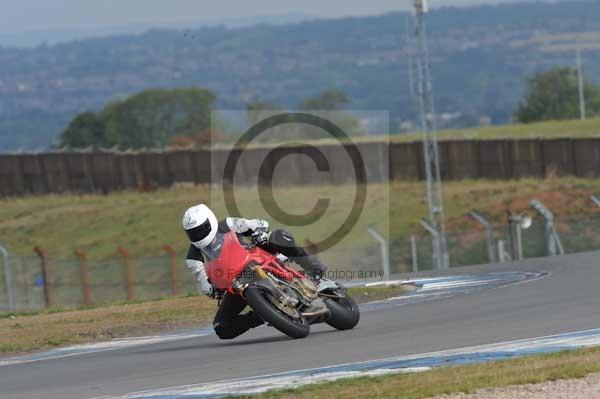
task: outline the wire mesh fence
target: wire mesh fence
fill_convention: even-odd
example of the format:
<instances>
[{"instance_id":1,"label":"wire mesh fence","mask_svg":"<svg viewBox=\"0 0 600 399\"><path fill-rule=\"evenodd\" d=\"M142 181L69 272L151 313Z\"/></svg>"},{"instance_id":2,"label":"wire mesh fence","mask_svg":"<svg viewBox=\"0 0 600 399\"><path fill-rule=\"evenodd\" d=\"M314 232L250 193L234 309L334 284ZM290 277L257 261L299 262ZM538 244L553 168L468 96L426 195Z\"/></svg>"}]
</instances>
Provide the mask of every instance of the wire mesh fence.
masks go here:
<instances>
[{"instance_id":1,"label":"wire mesh fence","mask_svg":"<svg viewBox=\"0 0 600 399\"><path fill-rule=\"evenodd\" d=\"M490 252L487 232L483 229L477 229L461 232L455 232L447 234L448 247L452 267L484 264L499 259L499 242L503 240L508 255L516 259L516 254L511 255L513 244L509 225L495 225L494 230L492 247L494 258L490 259ZM555 221L555 227L559 238L566 254L589 251L600 250L600 214L593 214L584 218L569 219ZM408 272L413 270L413 262L416 262L419 271L433 269L433 247L431 237L423 234L415 236L416 248L416 260L413 252L410 239L391 240L390 245L390 256L392 260L392 272ZM547 256L548 252L546 231L543 217L535 216L531 228L522 230L523 258L534 258Z\"/></svg>"},{"instance_id":2,"label":"wire mesh fence","mask_svg":"<svg viewBox=\"0 0 600 399\"><path fill-rule=\"evenodd\" d=\"M0 269L0 312L23 312L39 310L50 306L59 307L77 307L82 305L111 303L129 300L145 300L197 292L195 284L185 265L183 254L170 254L166 252L161 256L151 256L129 259L129 269L124 257L118 257L110 260L85 262L75 257L71 259L59 259L48 257L45 272L42 257L9 257L9 265L12 272L12 288L15 306L10 309L6 274ZM380 248L376 243L348 248L334 248L317 255L329 267L330 277L343 281L377 280L383 278L382 258ZM433 248L431 236L423 234L414 237L414 247L410 237L389 241L390 273L410 272L416 267L420 271L433 269ZM600 214L594 214L584 218L556 221L555 228L566 253L600 250ZM487 232L482 228L447 234L451 266L464 266L491 262ZM548 254L546 231L543 218L536 216L532 227L522 231L523 253L525 258L542 257ZM512 243L508 225L494 226L493 243L494 256L498 260L498 242L505 241L507 251L511 252ZM86 288L89 296L86 301Z\"/></svg>"},{"instance_id":3,"label":"wire mesh fence","mask_svg":"<svg viewBox=\"0 0 600 399\"><path fill-rule=\"evenodd\" d=\"M112 260L87 262L87 278L84 277L81 259L56 259L51 257L47 259L47 270L44 274L42 259L38 257L10 257L10 267L13 273L12 286L15 306L10 310L6 278L3 272L0 278L0 312L24 312L35 311L49 307L78 307L84 305L112 303L130 300L144 300L161 298L177 294L183 295L196 292L195 285L185 266L182 254L177 254L178 262L173 263L169 255L131 259L131 276L129 280L123 259L116 258ZM86 303L86 286L89 291L89 303Z\"/></svg>"}]
</instances>

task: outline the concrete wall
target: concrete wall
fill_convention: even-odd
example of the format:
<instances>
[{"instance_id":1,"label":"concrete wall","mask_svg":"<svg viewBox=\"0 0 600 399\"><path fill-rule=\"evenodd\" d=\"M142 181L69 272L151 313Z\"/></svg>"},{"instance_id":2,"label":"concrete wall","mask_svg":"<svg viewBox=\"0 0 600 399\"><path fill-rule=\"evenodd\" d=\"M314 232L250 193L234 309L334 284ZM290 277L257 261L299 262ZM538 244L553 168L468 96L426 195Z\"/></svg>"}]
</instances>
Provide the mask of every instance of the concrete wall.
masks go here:
<instances>
[{"instance_id":1,"label":"concrete wall","mask_svg":"<svg viewBox=\"0 0 600 399\"><path fill-rule=\"evenodd\" d=\"M0 197L35 194L73 192L108 192L127 189L145 190L170 186L175 183L205 184L222 181L224 167L229 155L227 150L183 150L166 152L56 152L33 154L0 154ZM452 141L440 142L441 170L445 180L458 180L470 178L512 179L527 177L544 177L549 174L600 177L600 139L556 139L552 140L524 140ZM273 171L273 183L279 185L339 184L356 180L351 159L342 145L332 145L317 147L280 147L272 149L248 149L241 154L235 175L235 185L257 185L260 168L266 175ZM368 182L379 182L389 180L422 180L425 176L421 143L360 143L357 147L364 163ZM327 159L329 172L319 172L309 154Z\"/></svg>"}]
</instances>

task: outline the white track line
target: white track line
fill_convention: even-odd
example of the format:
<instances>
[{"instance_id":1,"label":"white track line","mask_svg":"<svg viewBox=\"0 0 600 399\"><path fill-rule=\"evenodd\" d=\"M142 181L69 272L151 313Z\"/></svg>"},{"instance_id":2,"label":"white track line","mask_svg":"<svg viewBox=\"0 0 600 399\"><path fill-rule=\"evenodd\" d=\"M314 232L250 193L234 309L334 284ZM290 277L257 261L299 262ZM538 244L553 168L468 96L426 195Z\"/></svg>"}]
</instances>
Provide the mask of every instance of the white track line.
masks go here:
<instances>
[{"instance_id":1,"label":"white track line","mask_svg":"<svg viewBox=\"0 0 600 399\"><path fill-rule=\"evenodd\" d=\"M561 350L600 346L600 328L584 331L526 339L434 352L362 362L341 364L314 369L307 369L247 378L181 386L157 390L135 392L118 396L105 396L97 399L160 399L164 398L175 399L183 399L187 397L216 397L234 395L243 395L259 393L274 389L291 388L318 382L331 381L343 378L426 371L442 365L470 363L514 357L537 353L557 352ZM418 366L409 366L415 363L422 363Z\"/></svg>"}]
</instances>

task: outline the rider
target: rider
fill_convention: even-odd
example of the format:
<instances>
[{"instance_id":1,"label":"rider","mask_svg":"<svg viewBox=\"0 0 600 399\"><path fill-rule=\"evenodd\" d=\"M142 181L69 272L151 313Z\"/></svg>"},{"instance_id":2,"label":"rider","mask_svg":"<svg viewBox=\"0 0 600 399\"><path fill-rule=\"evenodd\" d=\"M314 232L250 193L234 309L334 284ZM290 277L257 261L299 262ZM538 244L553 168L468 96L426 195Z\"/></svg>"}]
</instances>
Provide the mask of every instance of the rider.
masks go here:
<instances>
[{"instance_id":1,"label":"rider","mask_svg":"<svg viewBox=\"0 0 600 399\"><path fill-rule=\"evenodd\" d=\"M224 234L233 231L238 234L252 237L253 241L261 248L271 253L284 255L305 269L313 279L319 283L318 290L327 289L328 281L320 280L327 268L315 257L309 256L303 248L296 245L293 236L285 230L275 230L270 232L268 222L259 219L227 218L219 222L213 212L204 203L190 208L185 213L183 219L183 227L191 242L186 261L187 266L196 279L200 291L212 298L220 298L223 293L212 286L204 269L204 260L219 250ZM214 319L213 326L217 335L222 339L232 339L255 327L260 326L264 322L252 311L240 315L246 304L242 296L225 293Z\"/></svg>"}]
</instances>

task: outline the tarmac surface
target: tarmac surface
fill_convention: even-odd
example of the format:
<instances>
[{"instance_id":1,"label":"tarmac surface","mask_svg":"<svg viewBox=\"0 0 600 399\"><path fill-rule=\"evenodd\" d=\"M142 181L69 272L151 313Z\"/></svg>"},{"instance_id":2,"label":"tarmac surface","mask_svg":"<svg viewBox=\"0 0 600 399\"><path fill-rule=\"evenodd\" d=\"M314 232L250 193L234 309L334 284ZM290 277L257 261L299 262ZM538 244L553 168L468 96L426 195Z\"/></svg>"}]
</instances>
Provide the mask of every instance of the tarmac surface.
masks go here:
<instances>
[{"instance_id":1,"label":"tarmac surface","mask_svg":"<svg viewBox=\"0 0 600 399\"><path fill-rule=\"evenodd\" d=\"M600 328L600 252L534 259L517 263L457 268L441 273L420 274L424 276L524 272L538 277L489 288L457 290L448 294L428 297L422 301L396 301L380 306L369 305L364 309L359 326L352 331L338 332L325 325L314 325L310 337L300 340L291 340L270 327L256 329L233 341L221 341L213 334L199 334L189 338L152 341L147 344L25 362L0 364L0 398L37 398L52 399L91 398L247 377L347 363L359 362L517 340Z\"/></svg>"}]
</instances>

